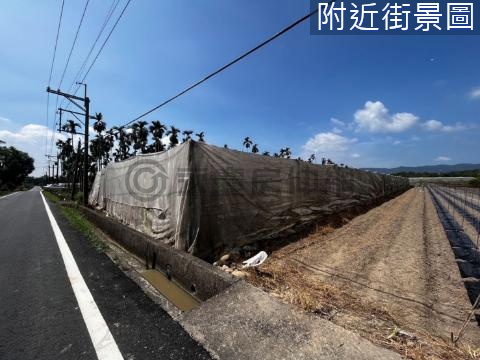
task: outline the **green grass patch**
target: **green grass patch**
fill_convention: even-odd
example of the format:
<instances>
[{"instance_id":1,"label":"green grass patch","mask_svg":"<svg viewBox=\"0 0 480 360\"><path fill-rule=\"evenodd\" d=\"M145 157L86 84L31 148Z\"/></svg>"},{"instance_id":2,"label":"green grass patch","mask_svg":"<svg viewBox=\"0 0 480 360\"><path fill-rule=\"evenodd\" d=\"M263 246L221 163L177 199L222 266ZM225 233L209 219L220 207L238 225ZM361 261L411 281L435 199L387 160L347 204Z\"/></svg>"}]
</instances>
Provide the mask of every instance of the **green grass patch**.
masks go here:
<instances>
[{"instance_id":1,"label":"green grass patch","mask_svg":"<svg viewBox=\"0 0 480 360\"><path fill-rule=\"evenodd\" d=\"M96 234L95 230L95 226L91 223L75 208L62 206L61 210L63 214L68 220L70 224L85 235L93 246L100 252L104 252L107 248L107 246L103 240Z\"/></svg>"},{"instance_id":2,"label":"green grass patch","mask_svg":"<svg viewBox=\"0 0 480 360\"><path fill-rule=\"evenodd\" d=\"M60 200L60 198L55 194L49 191L45 191L44 189L43 194L49 201L50 201L54 203L58 203Z\"/></svg>"},{"instance_id":3,"label":"green grass patch","mask_svg":"<svg viewBox=\"0 0 480 360\"><path fill-rule=\"evenodd\" d=\"M95 232L95 226L85 218L85 217L77 208L68 206L64 206L59 204L64 194L58 194L48 191L43 191L44 196L51 202L59 205L63 215L64 215L72 226L84 234L90 242L98 251L103 252L107 249L107 245L102 240Z\"/></svg>"}]
</instances>

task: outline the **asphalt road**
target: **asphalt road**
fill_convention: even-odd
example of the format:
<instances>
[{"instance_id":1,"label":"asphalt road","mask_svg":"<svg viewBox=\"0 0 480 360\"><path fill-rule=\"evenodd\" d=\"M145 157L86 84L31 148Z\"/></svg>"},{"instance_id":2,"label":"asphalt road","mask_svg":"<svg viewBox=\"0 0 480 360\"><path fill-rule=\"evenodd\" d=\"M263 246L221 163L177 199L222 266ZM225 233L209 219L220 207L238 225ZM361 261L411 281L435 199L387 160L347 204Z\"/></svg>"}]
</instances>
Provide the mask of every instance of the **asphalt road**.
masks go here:
<instances>
[{"instance_id":1,"label":"asphalt road","mask_svg":"<svg viewBox=\"0 0 480 360\"><path fill-rule=\"evenodd\" d=\"M54 231L39 190L17 193L0 199L0 359L102 359L210 359L208 353L197 343L132 281L104 254L97 251L82 234L72 228L55 205L50 204L50 208L81 275L75 276L65 270L69 263L65 258L64 251L60 252L58 236ZM100 352L95 338L109 338L97 331L105 331L111 335L114 348L120 350L117 356L111 350ZM81 301L88 291L94 297L92 301ZM87 285L83 290L81 284ZM84 280L79 282L78 276Z\"/></svg>"}]
</instances>

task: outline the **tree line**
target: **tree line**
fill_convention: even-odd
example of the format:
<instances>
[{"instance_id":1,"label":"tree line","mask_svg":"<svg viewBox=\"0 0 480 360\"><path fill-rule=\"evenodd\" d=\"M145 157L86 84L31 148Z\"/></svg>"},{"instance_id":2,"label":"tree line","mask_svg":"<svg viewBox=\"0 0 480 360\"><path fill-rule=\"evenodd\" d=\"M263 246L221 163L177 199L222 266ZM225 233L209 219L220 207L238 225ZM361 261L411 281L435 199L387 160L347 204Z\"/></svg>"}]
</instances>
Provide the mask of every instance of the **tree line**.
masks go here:
<instances>
[{"instance_id":1,"label":"tree line","mask_svg":"<svg viewBox=\"0 0 480 360\"><path fill-rule=\"evenodd\" d=\"M34 159L30 157L27 153L21 151L12 146L8 147L3 145L6 143L0 139L0 192L9 191L13 190L21 186L27 177L34 169Z\"/></svg>"},{"instance_id":2,"label":"tree line","mask_svg":"<svg viewBox=\"0 0 480 360\"><path fill-rule=\"evenodd\" d=\"M448 172L398 172L392 175L398 176L407 177L480 177L480 169L475 169L473 170L454 171Z\"/></svg>"},{"instance_id":3,"label":"tree line","mask_svg":"<svg viewBox=\"0 0 480 360\"><path fill-rule=\"evenodd\" d=\"M103 168L113 161L118 162L140 154L160 152L174 148L180 144L190 140L205 142L205 131L197 132L190 130L181 130L173 125L168 126L156 120L150 122L144 121L137 121L128 128L115 126L108 129L101 113L96 113L93 125L94 135L89 144L89 161L88 172L91 183L97 171ZM80 124L72 120L68 120L63 125L61 130L70 135L64 140L58 140L56 144L58 151L58 160L62 165L62 170L60 175L62 182L68 182L74 186L82 179L84 147L79 138L75 141L75 136L79 134ZM272 154L268 151L260 152L259 145L248 136L242 141L245 150L254 154L289 159L293 156L290 147L282 148ZM323 157L320 164L338 166L332 160ZM312 163L316 160L315 154L311 154L305 161ZM226 143L223 148L229 148ZM346 166L341 163L339 166Z\"/></svg>"}]
</instances>

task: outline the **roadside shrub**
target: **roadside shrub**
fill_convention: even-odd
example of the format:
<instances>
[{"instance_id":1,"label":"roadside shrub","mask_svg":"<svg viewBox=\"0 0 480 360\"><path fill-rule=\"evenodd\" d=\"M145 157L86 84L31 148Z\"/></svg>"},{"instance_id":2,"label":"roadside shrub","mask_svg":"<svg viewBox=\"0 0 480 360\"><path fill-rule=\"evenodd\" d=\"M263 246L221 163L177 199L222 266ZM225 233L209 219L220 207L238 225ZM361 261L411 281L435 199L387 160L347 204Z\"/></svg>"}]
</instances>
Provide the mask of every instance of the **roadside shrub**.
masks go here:
<instances>
[{"instance_id":1,"label":"roadside shrub","mask_svg":"<svg viewBox=\"0 0 480 360\"><path fill-rule=\"evenodd\" d=\"M83 204L83 192L77 192L74 197L74 201L81 204L82 202Z\"/></svg>"}]
</instances>

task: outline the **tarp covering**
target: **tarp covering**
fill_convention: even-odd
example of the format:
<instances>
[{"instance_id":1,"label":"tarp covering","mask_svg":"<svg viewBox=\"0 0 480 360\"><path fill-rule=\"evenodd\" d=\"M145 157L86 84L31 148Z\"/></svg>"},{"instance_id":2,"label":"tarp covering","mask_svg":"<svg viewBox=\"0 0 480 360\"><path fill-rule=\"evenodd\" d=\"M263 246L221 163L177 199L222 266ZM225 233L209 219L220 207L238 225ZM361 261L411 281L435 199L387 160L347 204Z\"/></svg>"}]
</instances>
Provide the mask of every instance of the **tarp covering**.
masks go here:
<instances>
[{"instance_id":1,"label":"tarp covering","mask_svg":"<svg viewBox=\"0 0 480 360\"><path fill-rule=\"evenodd\" d=\"M173 149L161 153L142 155L117 163L112 163L97 174L88 202L98 209L106 210L107 214L138 230L200 257L209 257L221 251L261 240L279 237L292 231L296 226L316 221L323 216L341 211L353 206L366 204L409 188L408 179L335 166L311 164L303 161L278 158L220 148L200 142L189 141Z\"/></svg>"}]
</instances>

